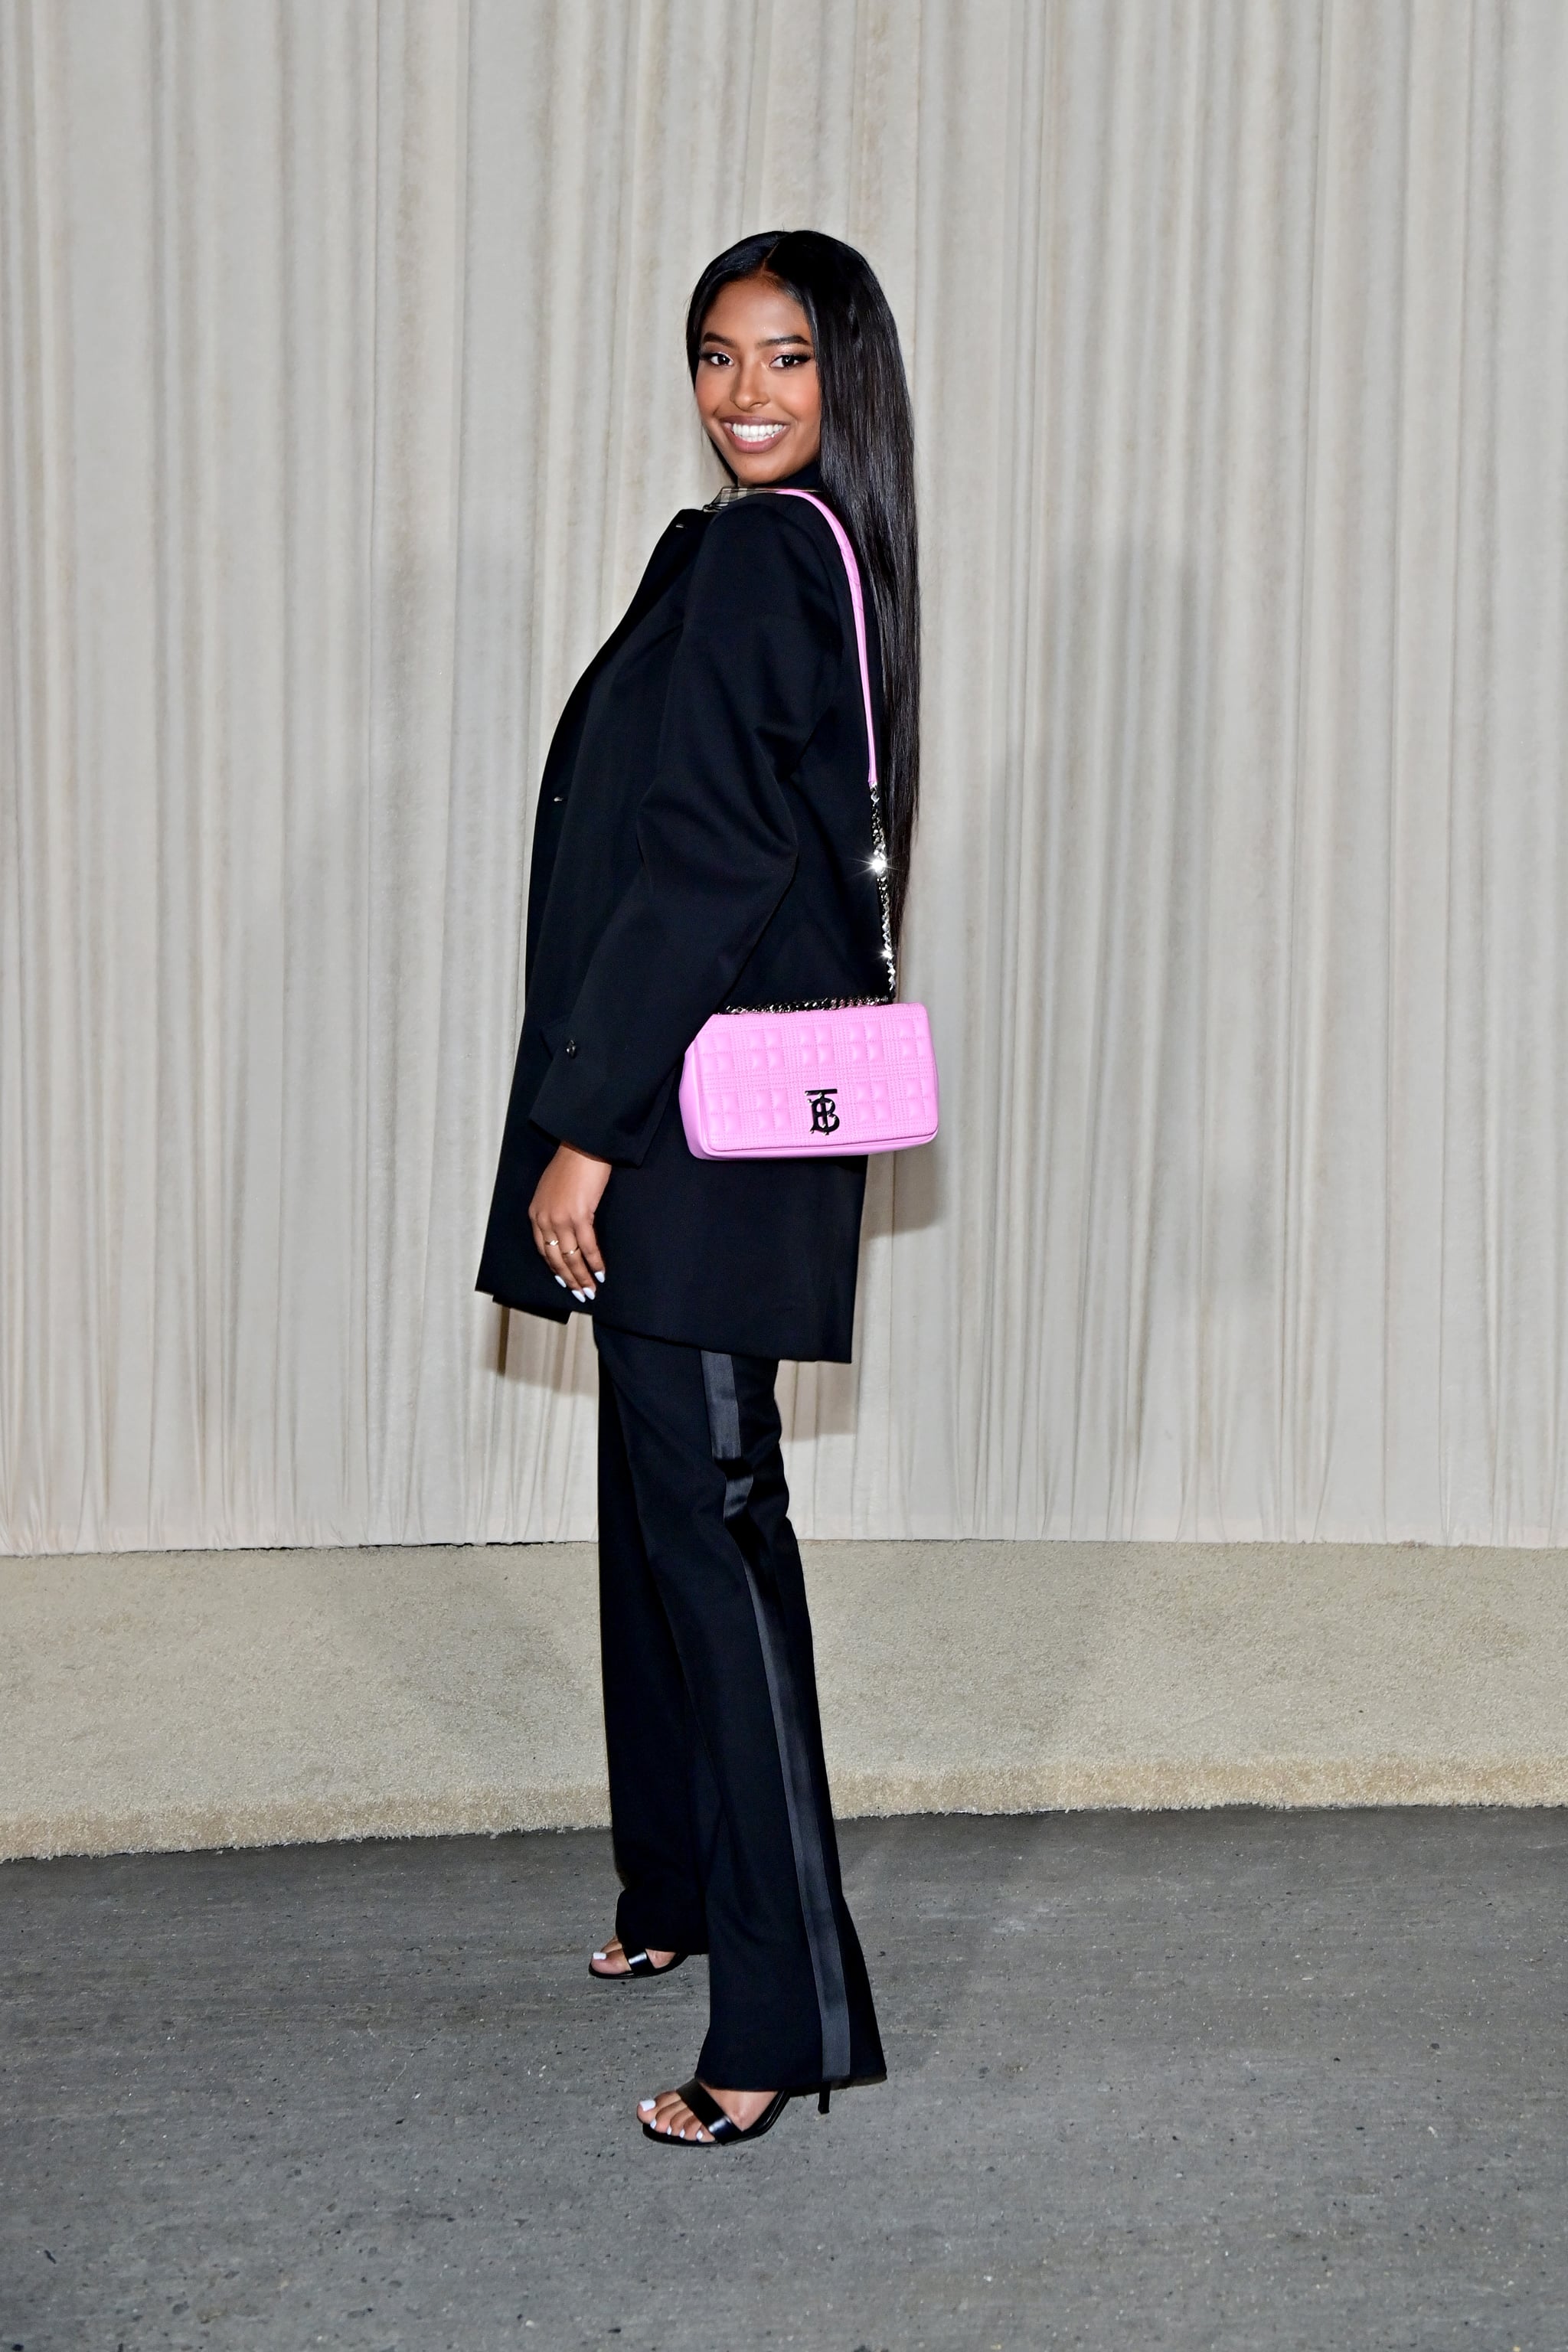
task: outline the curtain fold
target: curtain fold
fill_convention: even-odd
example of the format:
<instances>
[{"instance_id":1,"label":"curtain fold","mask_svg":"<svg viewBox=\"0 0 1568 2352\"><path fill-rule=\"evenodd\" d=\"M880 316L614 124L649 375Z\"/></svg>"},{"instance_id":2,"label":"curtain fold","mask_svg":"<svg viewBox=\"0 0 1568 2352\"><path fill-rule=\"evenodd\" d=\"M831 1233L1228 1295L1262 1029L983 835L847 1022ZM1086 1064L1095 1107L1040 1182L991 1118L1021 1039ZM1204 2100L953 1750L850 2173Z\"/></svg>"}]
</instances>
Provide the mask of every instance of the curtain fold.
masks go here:
<instances>
[{"instance_id":1,"label":"curtain fold","mask_svg":"<svg viewBox=\"0 0 1568 2352\"><path fill-rule=\"evenodd\" d=\"M803 1533L1568 1542L1568 12L1545 0L351 0L191 8L174 0L6 0L0 20L0 1547L12 1550L563 1538L593 1528L594 1360L586 1336L502 1316L470 1289L516 1042L531 805L553 718L672 509L712 487L680 360L685 295L710 252L755 226L820 225L869 252L905 330L920 433L927 614L926 795L904 975L935 1021L945 1125L933 1150L872 1171L858 1362L783 1375Z\"/></svg>"}]
</instances>

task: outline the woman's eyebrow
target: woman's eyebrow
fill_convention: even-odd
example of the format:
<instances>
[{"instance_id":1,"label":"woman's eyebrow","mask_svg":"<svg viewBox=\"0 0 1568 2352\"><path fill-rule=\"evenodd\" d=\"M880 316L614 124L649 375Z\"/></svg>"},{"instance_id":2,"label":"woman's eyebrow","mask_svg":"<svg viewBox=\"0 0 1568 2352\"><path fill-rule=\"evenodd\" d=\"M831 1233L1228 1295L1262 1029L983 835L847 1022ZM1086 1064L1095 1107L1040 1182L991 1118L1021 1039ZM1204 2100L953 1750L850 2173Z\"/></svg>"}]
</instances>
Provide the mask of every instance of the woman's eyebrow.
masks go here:
<instances>
[{"instance_id":1,"label":"woman's eyebrow","mask_svg":"<svg viewBox=\"0 0 1568 2352\"><path fill-rule=\"evenodd\" d=\"M773 338L763 339L758 343L757 348L770 348L796 344L810 348L809 338L799 334L786 334ZM701 341L720 343L731 351L739 347L731 340L714 331L704 331Z\"/></svg>"}]
</instances>

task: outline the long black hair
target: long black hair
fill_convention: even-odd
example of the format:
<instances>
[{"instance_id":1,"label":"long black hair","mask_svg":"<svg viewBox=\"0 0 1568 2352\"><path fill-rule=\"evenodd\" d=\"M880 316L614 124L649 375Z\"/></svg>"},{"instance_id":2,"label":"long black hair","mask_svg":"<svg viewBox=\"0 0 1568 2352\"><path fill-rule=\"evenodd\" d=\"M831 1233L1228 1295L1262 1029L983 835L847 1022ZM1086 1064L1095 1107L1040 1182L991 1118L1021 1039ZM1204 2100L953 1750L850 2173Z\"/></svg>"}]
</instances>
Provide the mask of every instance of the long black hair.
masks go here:
<instances>
[{"instance_id":1,"label":"long black hair","mask_svg":"<svg viewBox=\"0 0 1568 2352\"><path fill-rule=\"evenodd\" d=\"M817 231L759 233L726 249L703 270L691 297L686 328L689 365L696 380L705 319L722 287L761 275L773 278L800 304L810 328L821 392L821 472L825 494L848 533L872 595L881 648L886 754L881 794L895 940L903 912L919 794L920 603L911 408L896 325L879 281L863 255L848 245Z\"/></svg>"}]
</instances>

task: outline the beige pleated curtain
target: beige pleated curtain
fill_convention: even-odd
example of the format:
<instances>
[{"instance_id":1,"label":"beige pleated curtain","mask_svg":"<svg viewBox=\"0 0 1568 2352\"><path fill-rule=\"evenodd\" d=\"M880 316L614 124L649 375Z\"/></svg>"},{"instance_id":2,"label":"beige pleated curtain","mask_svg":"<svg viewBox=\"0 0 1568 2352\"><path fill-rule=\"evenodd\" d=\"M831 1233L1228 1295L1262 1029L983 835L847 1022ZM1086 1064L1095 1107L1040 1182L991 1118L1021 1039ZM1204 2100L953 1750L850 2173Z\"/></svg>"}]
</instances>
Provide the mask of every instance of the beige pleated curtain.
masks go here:
<instances>
[{"instance_id":1,"label":"beige pleated curtain","mask_svg":"<svg viewBox=\"0 0 1568 2352\"><path fill-rule=\"evenodd\" d=\"M552 719L672 509L711 488L680 363L683 298L710 251L759 226L820 225L871 254L905 329L921 438L927 614L926 795L905 984L932 1007L945 1088L940 1144L873 1174L857 1366L784 1371L799 1524L805 1532L1568 1541L1568 10L1560 0L2 0L0 24L4 788L0 874L0 1540L12 1549L565 1538L593 1528L593 1349L471 1293L517 1029L531 803Z\"/></svg>"}]
</instances>

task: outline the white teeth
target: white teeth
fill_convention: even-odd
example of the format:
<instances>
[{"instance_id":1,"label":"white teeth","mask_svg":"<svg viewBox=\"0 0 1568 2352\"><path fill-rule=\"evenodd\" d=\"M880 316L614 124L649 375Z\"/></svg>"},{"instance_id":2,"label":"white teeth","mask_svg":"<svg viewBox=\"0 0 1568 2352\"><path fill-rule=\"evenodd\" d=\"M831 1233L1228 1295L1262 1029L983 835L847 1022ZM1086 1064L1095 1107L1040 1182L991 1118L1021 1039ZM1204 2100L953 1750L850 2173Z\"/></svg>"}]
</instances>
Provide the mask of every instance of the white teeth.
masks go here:
<instances>
[{"instance_id":1,"label":"white teeth","mask_svg":"<svg viewBox=\"0 0 1568 2352\"><path fill-rule=\"evenodd\" d=\"M756 443L761 443L776 437L786 428L783 424L748 425L730 423L727 428L736 439Z\"/></svg>"}]
</instances>

